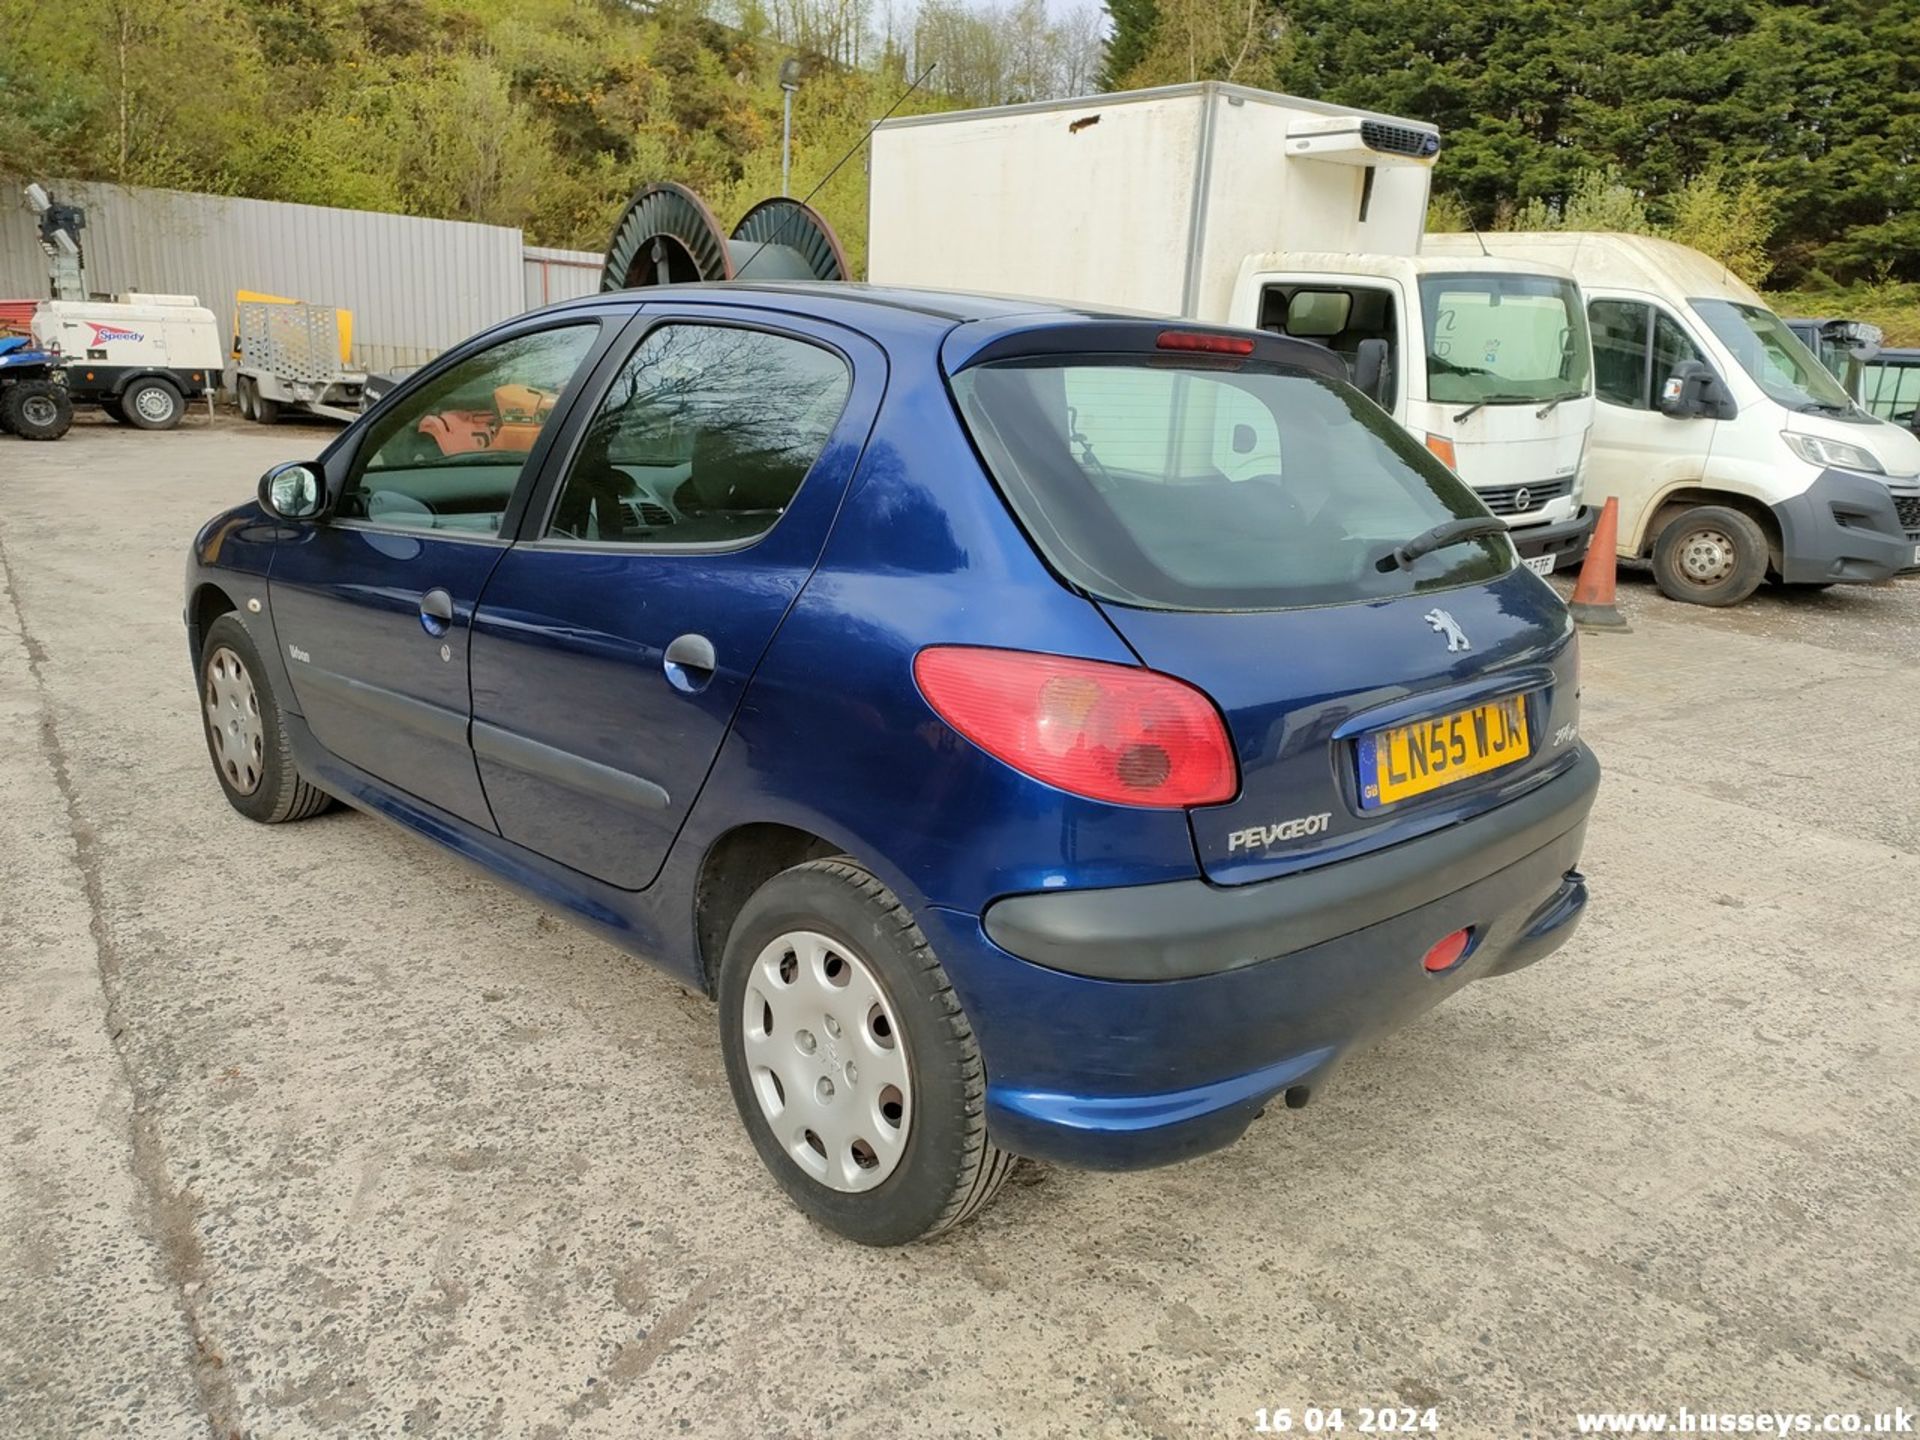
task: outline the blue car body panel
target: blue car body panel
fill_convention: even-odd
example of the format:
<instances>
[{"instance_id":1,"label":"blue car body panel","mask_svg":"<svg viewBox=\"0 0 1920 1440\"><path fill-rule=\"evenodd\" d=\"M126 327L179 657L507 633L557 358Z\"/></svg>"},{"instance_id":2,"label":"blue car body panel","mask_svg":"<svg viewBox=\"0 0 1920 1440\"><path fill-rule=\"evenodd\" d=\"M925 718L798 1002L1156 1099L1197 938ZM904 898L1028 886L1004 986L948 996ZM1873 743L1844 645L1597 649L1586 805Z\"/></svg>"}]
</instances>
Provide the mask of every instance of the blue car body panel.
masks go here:
<instances>
[{"instance_id":1,"label":"blue car body panel","mask_svg":"<svg viewBox=\"0 0 1920 1440\"><path fill-rule=\"evenodd\" d=\"M842 287L675 287L597 298L544 313L603 316L611 338L543 435L498 543L405 540L371 527L281 524L250 503L209 522L189 557L188 621L195 650L208 616L228 607L257 635L307 778L351 803L413 829L695 985L712 989L695 918L709 855L743 826L787 826L857 859L902 899L934 944L974 1025L989 1070L989 1125L1006 1148L1071 1164L1157 1164L1229 1142L1276 1095L1314 1087L1347 1053L1473 980L1537 960L1571 934L1587 898L1576 864L1597 767L1577 738L1576 652L1565 610L1547 586L1517 566L1495 581L1408 599L1295 611L1200 616L1099 603L1062 583L1026 538L978 459L945 383L950 370L1011 345L1058 345L1144 326L1031 304ZM599 388L648 323L665 315L707 315L828 338L853 362L853 390L837 431L780 523L751 547L701 554L539 541L545 503ZM1187 812L1119 806L1065 794L1006 766L947 727L916 688L911 657L932 644L992 646L1151 666L1195 682L1218 701L1248 780L1231 803ZM1380 907L1342 934L1297 947L1279 930L1261 953L1222 973L1159 981L1105 980L1008 952L983 921L998 900L1181 885L1189 902L1381 856L1410 841L1471 847L1476 818L1555 785L1568 795L1566 820L1528 853L1435 899ZM1365 730L1524 693L1536 752L1525 765L1363 815L1347 755ZM1243 856L1232 832L1284 815L1303 796L1335 817L1320 834ZM704 685L664 664L667 643L693 630L714 640L719 667ZM1466 959L1440 976L1420 966L1428 945L1463 926L1474 933ZM431 584L457 592L447 635L422 630L418 597ZM328 636L337 675L390 693L341 693L293 629ZM1424 614L1439 603L1474 642L1450 653ZM322 455L331 480L341 474L366 420ZM489 339L482 336L394 390L381 409Z\"/></svg>"}]
</instances>

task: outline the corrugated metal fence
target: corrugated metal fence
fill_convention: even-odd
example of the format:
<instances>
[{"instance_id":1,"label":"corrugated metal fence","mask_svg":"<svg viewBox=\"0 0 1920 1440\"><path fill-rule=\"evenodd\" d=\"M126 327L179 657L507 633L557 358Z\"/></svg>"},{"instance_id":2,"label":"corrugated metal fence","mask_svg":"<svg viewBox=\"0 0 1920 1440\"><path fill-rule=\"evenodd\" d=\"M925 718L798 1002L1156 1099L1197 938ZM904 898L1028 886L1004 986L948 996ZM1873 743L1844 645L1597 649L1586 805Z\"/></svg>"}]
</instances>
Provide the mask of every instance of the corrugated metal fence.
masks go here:
<instances>
[{"instance_id":1,"label":"corrugated metal fence","mask_svg":"<svg viewBox=\"0 0 1920 1440\"><path fill-rule=\"evenodd\" d=\"M356 363L373 370L420 363L492 323L543 303L597 290L600 257L589 253L526 248L517 229L387 214L85 182L51 181L45 185L59 200L86 208L85 244L89 286L96 293L145 292L198 295L231 333L235 290L247 289L346 308L354 313L353 353ZM0 185L0 298L45 297L49 286L35 218L24 206L19 186Z\"/></svg>"}]
</instances>

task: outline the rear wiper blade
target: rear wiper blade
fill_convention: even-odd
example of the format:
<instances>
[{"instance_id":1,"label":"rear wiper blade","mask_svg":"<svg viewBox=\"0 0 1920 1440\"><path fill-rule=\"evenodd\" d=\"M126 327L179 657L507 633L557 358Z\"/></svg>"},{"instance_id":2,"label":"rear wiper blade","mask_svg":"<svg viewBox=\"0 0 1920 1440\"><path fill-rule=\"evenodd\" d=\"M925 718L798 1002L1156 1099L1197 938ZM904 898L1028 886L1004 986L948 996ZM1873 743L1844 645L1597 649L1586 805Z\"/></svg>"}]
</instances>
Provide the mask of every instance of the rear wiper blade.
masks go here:
<instances>
[{"instance_id":1,"label":"rear wiper blade","mask_svg":"<svg viewBox=\"0 0 1920 1440\"><path fill-rule=\"evenodd\" d=\"M1427 554L1475 539L1508 532L1505 522L1493 515L1454 520L1435 526L1405 542L1377 560L1376 567L1381 572L1410 568L1413 562Z\"/></svg>"}]
</instances>

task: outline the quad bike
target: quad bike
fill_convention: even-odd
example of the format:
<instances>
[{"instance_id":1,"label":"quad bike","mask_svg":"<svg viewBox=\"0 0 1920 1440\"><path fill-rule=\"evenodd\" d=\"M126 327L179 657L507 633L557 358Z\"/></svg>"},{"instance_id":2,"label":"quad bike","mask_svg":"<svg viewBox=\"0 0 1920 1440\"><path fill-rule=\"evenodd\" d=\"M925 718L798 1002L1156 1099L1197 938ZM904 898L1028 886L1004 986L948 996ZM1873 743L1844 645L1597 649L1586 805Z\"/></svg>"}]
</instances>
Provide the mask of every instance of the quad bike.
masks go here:
<instances>
[{"instance_id":1,"label":"quad bike","mask_svg":"<svg viewBox=\"0 0 1920 1440\"><path fill-rule=\"evenodd\" d=\"M30 440L57 440L66 434L73 419L73 405L55 356L21 337L0 338L0 428Z\"/></svg>"}]
</instances>

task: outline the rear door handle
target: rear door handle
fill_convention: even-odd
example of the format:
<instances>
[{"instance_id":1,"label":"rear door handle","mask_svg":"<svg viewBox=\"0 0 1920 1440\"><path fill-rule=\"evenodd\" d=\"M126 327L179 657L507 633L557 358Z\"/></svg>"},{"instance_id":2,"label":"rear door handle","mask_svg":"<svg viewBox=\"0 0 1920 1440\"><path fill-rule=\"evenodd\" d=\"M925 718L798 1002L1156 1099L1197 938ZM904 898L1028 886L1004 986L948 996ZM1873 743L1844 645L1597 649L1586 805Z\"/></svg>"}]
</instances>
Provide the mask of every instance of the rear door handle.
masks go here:
<instances>
[{"instance_id":1,"label":"rear door handle","mask_svg":"<svg viewBox=\"0 0 1920 1440\"><path fill-rule=\"evenodd\" d=\"M663 659L663 668L670 683L684 692L693 693L705 688L713 677L717 664L714 647L708 638L696 633L688 633L675 638L666 648Z\"/></svg>"},{"instance_id":2,"label":"rear door handle","mask_svg":"<svg viewBox=\"0 0 1920 1440\"><path fill-rule=\"evenodd\" d=\"M439 637L445 635L451 627L454 615L453 601L449 591L437 587L423 594L420 602L419 615L421 626L430 636Z\"/></svg>"}]
</instances>

